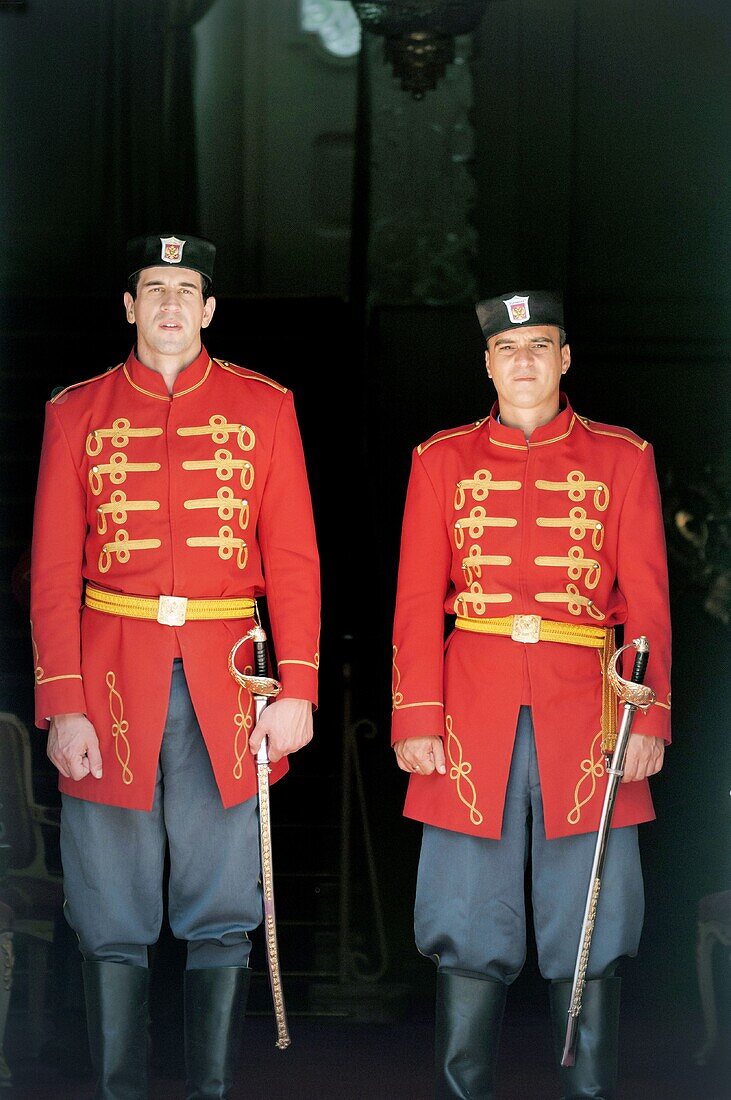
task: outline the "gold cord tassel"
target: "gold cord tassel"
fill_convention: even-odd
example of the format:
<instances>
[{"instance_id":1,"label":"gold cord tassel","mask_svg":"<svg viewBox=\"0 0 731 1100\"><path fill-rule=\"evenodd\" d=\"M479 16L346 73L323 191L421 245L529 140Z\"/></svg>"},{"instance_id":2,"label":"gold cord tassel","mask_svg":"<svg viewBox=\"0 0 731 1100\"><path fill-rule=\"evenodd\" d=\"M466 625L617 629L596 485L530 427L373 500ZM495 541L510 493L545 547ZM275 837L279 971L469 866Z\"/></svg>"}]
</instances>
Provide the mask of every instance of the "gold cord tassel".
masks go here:
<instances>
[{"instance_id":1,"label":"gold cord tassel","mask_svg":"<svg viewBox=\"0 0 731 1100\"><path fill-rule=\"evenodd\" d=\"M602 753L607 754L612 754L616 748L617 736L617 699L608 676L609 667L616 650L615 633L613 629L608 629L605 634L602 656L602 718L601 722L602 736Z\"/></svg>"}]
</instances>

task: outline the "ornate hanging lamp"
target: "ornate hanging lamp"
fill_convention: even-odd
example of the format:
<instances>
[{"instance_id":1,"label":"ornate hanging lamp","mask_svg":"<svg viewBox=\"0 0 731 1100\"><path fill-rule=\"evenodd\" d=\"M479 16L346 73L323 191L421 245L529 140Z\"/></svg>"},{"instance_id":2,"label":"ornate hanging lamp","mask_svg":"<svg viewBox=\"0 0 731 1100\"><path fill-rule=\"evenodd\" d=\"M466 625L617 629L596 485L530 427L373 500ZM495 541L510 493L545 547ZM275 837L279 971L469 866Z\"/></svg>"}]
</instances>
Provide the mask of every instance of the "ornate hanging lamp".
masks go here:
<instances>
[{"instance_id":1,"label":"ornate hanging lamp","mask_svg":"<svg viewBox=\"0 0 731 1100\"><path fill-rule=\"evenodd\" d=\"M472 33L477 27L484 12L487 0L378 0L374 2L351 1L364 30L385 38L385 59L392 64L394 74L400 81L402 89L409 92L416 101L422 99L427 91L433 89L444 75L447 67L454 59L455 36Z\"/></svg>"}]
</instances>

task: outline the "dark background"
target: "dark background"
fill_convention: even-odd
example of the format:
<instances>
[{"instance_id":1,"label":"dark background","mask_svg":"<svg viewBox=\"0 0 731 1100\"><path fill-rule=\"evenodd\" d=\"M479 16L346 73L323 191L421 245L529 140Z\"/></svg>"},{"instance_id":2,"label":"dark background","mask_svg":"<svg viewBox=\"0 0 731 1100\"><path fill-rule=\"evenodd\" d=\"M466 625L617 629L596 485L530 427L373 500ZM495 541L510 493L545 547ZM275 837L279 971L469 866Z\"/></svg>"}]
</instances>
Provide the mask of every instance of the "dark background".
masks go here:
<instances>
[{"instance_id":1,"label":"dark background","mask_svg":"<svg viewBox=\"0 0 731 1100\"><path fill-rule=\"evenodd\" d=\"M23 11L0 10L0 394L3 526L0 548L0 606L3 616L0 706L32 724L32 668L24 576L44 403L53 388L95 375L126 356L132 340L121 309L124 240L151 227L208 234L218 243L217 313L207 340L208 351L262 371L294 389L308 459L324 567L323 688L316 739L278 795L280 861L322 873L310 896L282 883L284 917L312 916L311 927L283 931L284 964L299 970L337 972L336 932L345 662L352 668L353 716L375 722L377 737L357 736L388 947L386 960L379 945L358 800L352 796L353 939L371 971L383 970L375 1016L428 1022L433 973L413 948L410 923L419 829L399 816L404 784L388 749L391 620L400 520L411 448L436 430L485 415L492 400L471 301L477 296L544 285L564 289L573 364L566 383L574 408L592 418L629 426L654 444L667 512L675 644L673 723L676 741L653 788L659 821L642 829L648 908L641 956L628 967L625 997L630 1018L650 1027L644 1048L666 1043L646 1072L683 1072L684 1096L721 1095L724 1086L691 1063L702 1033L693 957L698 900L731 887L729 842L728 621L703 606L721 570L729 500L725 445L730 337L731 12L722 0L492 0L473 40L459 39L456 62L436 90L413 102L382 62L382 42L367 40L359 60L332 56L317 35L302 30L295 0L269 6L243 0L30 0ZM304 1011L349 1001L351 1017L362 1019L365 993L349 970L346 993L312 990L327 979L291 983L296 1006ZM531 960L511 996L516 1013L543 1012L542 985ZM689 510L711 530L705 562L677 535L677 510ZM35 734L35 797L52 803L55 783ZM722 1023L728 1033L727 967L717 960Z\"/></svg>"}]
</instances>

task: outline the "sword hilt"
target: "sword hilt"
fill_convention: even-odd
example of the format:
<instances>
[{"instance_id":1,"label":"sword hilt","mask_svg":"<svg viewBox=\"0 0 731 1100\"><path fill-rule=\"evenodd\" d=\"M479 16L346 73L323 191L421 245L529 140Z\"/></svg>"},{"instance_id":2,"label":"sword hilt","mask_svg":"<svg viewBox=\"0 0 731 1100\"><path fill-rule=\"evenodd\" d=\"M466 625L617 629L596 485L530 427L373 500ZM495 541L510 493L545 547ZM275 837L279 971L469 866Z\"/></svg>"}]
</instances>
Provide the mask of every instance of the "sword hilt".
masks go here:
<instances>
[{"instance_id":1,"label":"sword hilt","mask_svg":"<svg viewBox=\"0 0 731 1100\"><path fill-rule=\"evenodd\" d=\"M607 679L621 701L643 711L647 711L654 703L656 697L653 689L643 683L649 657L649 642L644 635L621 647L615 652L606 670ZM618 660L625 651L634 647L636 651L631 679L627 680L621 677L617 671Z\"/></svg>"},{"instance_id":2,"label":"sword hilt","mask_svg":"<svg viewBox=\"0 0 731 1100\"><path fill-rule=\"evenodd\" d=\"M250 631L235 643L229 654L229 671L238 684L245 688L255 696L267 699L274 698L281 690L281 686L278 681L267 675L266 634L259 625L255 625ZM236 667L236 655L240 647L249 641L253 642L255 672L242 672Z\"/></svg>"}]
</instances>

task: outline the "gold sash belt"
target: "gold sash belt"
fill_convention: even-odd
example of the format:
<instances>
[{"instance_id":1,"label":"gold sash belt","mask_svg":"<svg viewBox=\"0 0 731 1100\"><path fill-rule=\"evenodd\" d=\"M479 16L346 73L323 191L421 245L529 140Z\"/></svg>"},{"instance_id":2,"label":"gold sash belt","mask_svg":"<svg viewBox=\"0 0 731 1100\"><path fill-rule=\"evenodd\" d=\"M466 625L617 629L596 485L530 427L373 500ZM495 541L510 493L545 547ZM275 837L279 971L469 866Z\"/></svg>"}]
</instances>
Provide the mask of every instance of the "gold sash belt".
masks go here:
<instances>
[{"instance_id":1,"label":"gold sash belt","mask_svg":"<svg viewBox=\"0 0 731 1100\"><path fill-rule=\"evenodd\" d=\"M594 648L601 651L602 687L602 751L607 754L614 751L617 735L617 709L615 697L607 676L609 663L615 651L615 638L613 628L609 628L550 620L534 615L514 615L497 618L472 619L457 617L455 625L457 629L470 632L507 636L513 640L525 643L534 643L545 641Z\"/></svg>"},{"instance_id":2,"label":"gold sash belt","mask_svg":"<svg viewBox=\"0 0 731 1100\"><path fill-rule=\"evenodd\" d=\"M201 599L162 595L158 597L135 596L111 592L87 585L85 593L85 605L94 610L108 614L155 621L164 625L181 626L187 621L238 619L252 618L255 614L255 600L246 597Z\"/></svg>"}]
</instances>

